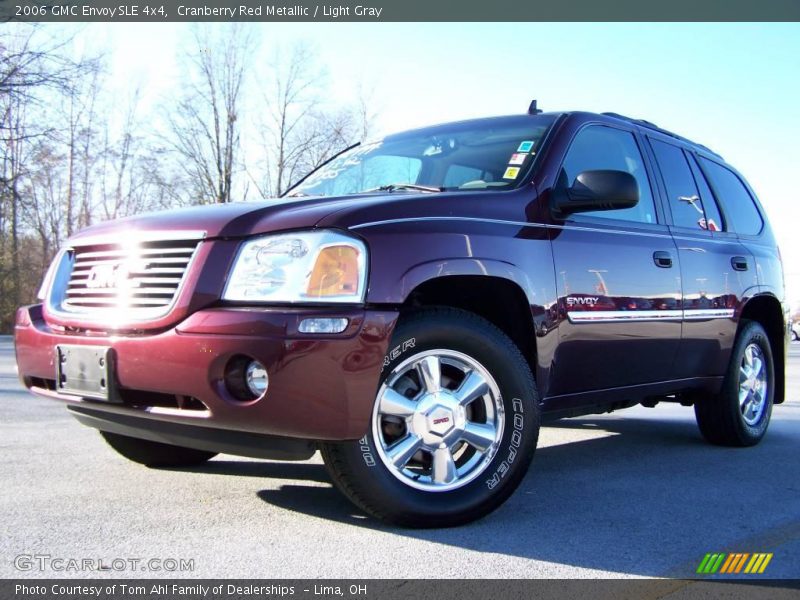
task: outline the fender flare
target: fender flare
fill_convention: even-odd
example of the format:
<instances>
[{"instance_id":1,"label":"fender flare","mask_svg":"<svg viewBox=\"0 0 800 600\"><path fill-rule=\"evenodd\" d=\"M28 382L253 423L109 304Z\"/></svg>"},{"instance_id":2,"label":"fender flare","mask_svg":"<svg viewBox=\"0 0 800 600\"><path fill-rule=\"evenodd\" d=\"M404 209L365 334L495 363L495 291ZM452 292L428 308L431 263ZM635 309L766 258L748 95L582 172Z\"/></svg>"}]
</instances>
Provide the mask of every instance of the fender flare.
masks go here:
<instances>
[{"instance_id":1,"label":"fender flare","mask_svg":"<svg viewBox=\"0 0 800 600\"><path fill-rule=\"evenodd\" d=\"M400 304L404 303L414 289L426 282L443 277L458 276L474 276L496 278L507 280L519 287L527 299L529 305L534 305L536 295L530 280L523 270L510 263L494 259L474 258L447 258L417 264L405 271L401 277L398 285L393 288L397 290L395 297L390 298L369 300L384 303Z\"/></svg>"}]
</instances>

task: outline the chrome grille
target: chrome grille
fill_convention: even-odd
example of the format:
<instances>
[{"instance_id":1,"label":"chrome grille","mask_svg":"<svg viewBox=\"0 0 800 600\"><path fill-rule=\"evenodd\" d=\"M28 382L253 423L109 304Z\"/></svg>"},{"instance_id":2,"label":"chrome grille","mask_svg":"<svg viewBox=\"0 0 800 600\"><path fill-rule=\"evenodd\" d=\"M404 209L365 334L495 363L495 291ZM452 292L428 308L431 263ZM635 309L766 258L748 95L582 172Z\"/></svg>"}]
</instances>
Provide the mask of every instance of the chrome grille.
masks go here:
<instances>
[{"instance_id":1,"label":"chrome grille","mask_svg":"<svg viewBox=\"0 0 800 600\"><path fill-rule=\"evenodd\" d=\"M72 265L66 289L60 291L62 311L86 313L106 309L132 311L134 317L153 316L166 313L175 299L182 281L199 243L198 239L143 240L137 243L101 243L76 247L70 252Z\"/></svg>"}]
</instances>

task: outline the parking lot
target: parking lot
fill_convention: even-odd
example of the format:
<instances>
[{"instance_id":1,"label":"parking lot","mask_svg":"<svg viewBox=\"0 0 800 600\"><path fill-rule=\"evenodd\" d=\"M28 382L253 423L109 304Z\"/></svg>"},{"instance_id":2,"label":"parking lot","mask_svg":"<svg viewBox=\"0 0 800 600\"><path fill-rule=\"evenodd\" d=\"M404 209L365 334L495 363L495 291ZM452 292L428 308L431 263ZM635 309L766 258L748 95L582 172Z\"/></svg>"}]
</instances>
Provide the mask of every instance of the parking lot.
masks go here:
<instances>
[{"instance_id":1,"label":"parking lot","mask_svg":"<svg viewBox=\"0 0 800 600\"><path fill-rule=\"evenodd\" d=\"M15 556L36 554L110 562L116 558L193 559L194 570L181 576L206 577L534 578L691 576L706 552L774 552L765 576L800 577L800 342L792 345L788 368L788 402L775 408L768 437L755 449L712 448L701 439L690 408L662 404L653 409L640 407L608 415L565 420L544 428L532 468L518 491L503 507L482 521L456 529L419 531L390 528L361 515L332 486L318 457L304 463L278 463L219 456L203 467L183 470L152 470L127 462L108 448L97 433L76 423L61 404L28 395L16 379L11 338L0 337L0 444L2 448L0 577L93 576L97 574L16 569ZM160 576L164 573L124 571L104 573L116 577Z\"/></svg>"}]
</instances>

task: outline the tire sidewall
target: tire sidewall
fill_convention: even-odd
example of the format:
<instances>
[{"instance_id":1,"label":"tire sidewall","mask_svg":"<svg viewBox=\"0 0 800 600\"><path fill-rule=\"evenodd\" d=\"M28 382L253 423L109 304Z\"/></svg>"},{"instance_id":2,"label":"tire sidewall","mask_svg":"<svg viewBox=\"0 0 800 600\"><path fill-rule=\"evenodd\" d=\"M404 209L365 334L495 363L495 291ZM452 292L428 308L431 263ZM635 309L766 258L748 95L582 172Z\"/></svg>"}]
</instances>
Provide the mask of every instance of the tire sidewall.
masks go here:
<instances>
[{"instance_id":1,"label":"tire sidewall","mask_svg":"<svg viewBox=\"0 0 800 600\"><path fill-rule=\"evenodd\" d=\"M509 354L504 342L511 343L504 335L487 323L484 331L453 316L431 316L402 321L393 335L381 373L379 388L397 365L422 352L445 348L466 354L481 364L493 377L499 387L505 413L504 430L498 450L492 460L474 480L458 488L445 492L419 490L404 483L390 472L379 456L371 425L368 433L355 444L349 446L344 452L352 453L348 461L363 486L369 486L371 503L390 513L427 514L426 519L441 519L441 526L472 520L474 514L483 513L502 503L515 489L526 472L536 446L539 428L539 413L536 393L527 365L522 373L518 363Z\"/></svg>"},{"instance_id":2,"label":"tire sidewall","mask_svg":"<svg viewBox=\"0 0 800 600\"><path fill-rule=\"evenodd\" d=\"M763 328L758 323L749 323L742 331L736 346L728 377L726 393L728 397L729 409L735 412L735 422L740 435L744 441L755 443L765 435L770 420L775 390L775 372L772 352L768 337ZM748 424L742 415L738 397L739 389L739 371L746 348L751 344L757 344L764 355L766 364L768 392L765 400L766 404L759 420L753 425Z\"/></svg>"}]
</instances>

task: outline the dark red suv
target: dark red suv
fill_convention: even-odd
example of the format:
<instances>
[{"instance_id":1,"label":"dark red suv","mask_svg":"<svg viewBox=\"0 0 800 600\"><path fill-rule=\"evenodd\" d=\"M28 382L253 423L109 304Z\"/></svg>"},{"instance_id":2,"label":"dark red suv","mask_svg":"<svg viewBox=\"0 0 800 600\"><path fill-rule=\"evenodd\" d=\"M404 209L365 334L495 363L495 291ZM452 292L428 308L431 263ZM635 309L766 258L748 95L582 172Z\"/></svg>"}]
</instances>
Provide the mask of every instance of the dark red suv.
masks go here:
<instances>
[{"instance_id":1,"label":"dark red suv","mask_svg":"<svg viewBox=\"0 0 800 600\"><path fill-rule=\"evenodd\" d=\"M648 123L614 114L539 113L452 123L403 133L351 148L319 168L279 200L189 208L100 224L76 235L56 258L42 286L42 303L19 309L16 319L16 350L21 378L33 393L65 401L77 420L96 428L121 455L153 467L200 464L220 452L267 458L307 459L319 448L336 485L364 511L389 522L412 526L447 526L471 521L496 508L512 493L526 472L536 447L540 419L601 412L662 401L693 405L701 433L712 443L739 446L755 445L765 434L773 405L784 400L784 359L788 333L780 255L763 211L745 180L713 151Z\"/></svg>"}]
</instances>

